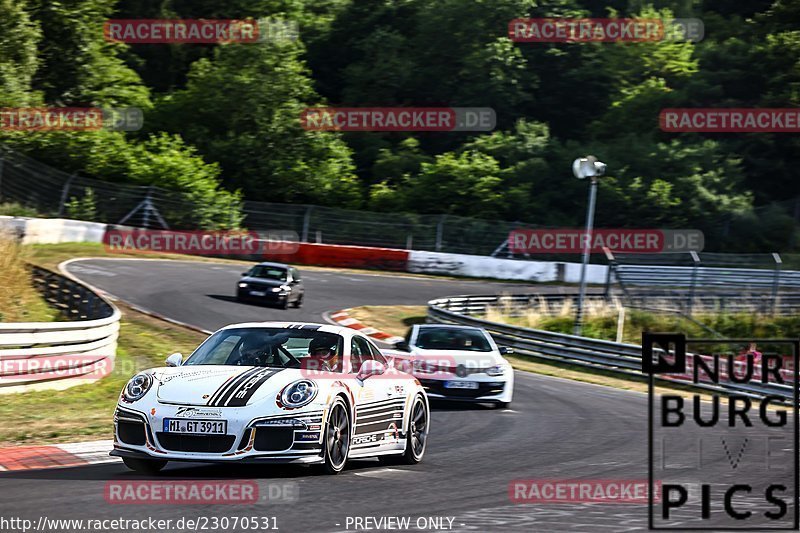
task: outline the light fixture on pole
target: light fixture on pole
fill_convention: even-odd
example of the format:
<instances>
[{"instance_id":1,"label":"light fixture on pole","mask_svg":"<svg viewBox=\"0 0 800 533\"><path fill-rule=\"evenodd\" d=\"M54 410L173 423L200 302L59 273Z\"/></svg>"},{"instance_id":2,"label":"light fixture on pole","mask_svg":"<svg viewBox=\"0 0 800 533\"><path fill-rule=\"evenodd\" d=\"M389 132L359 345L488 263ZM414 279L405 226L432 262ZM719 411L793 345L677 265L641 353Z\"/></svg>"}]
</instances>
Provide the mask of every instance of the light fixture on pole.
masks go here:
<instances>
[{"instance_id":1,"label":"light fixture on pole","mask_svg":"<svg viewBox=\"0 0 800 533\"><path fill-rule=\"evenodd\" d=\"M589 202L586 219L586 227L583 239L583 253L581 271L579 296L574 327L574 335L580 335L582 330L583 306L586 288L586 272L590 254L598 178L604 174L606 169L606 164L601 162L595 156L588 156L574 160L572 167L574 176L579 179L591 178Z\"/></svg>"}]
</instances>

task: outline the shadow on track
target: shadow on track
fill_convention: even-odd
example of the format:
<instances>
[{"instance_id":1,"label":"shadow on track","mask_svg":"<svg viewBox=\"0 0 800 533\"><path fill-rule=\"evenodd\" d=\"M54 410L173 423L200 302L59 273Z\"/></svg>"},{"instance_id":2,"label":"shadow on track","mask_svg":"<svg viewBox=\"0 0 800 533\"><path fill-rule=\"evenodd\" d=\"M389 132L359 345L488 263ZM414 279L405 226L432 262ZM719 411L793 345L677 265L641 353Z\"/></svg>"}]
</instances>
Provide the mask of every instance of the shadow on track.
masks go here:
<instances>
[{"instance_id":1,"label":"shadow on track","mask_svg":"<svg viewBox=\"0 0 800 533\"><path fill-rule=\"evenodd\" d=\"M30 470L0 473L0 479L61 480L105 481L112 480L159 480L164 481L220 479L224 480L245 479L289 479L326 477L311 465L212 464L183 462L172 462L162 471L155 475L144 475L130 470L121 463L112 463L39 470ZM376 459L357 459L349 461L343 474L362 470L382 468Z\"/></svg>"}]
</instances>

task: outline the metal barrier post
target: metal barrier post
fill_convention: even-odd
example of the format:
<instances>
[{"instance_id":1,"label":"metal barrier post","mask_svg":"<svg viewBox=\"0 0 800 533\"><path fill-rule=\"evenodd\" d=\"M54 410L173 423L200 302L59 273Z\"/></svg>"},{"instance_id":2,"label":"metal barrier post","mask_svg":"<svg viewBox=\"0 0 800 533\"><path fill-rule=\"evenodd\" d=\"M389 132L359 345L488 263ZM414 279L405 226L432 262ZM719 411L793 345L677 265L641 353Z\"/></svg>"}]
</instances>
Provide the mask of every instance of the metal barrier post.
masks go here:
<instances>
[{"instance_id":1,"label":"metal barrier post","mask_svg":"<svg viewBox=\"0 0 800 533\"><path fill-rule=\"evenodd\" d=\"M66 203L71 184L76 174L72 174L67 180L63 186L59 204L58 217L63 216Z\"/></svg>"},{"instance_id":2,"label":"metal barrier post","mask_svg":"<svg viewBox=\"0 0 800 533\"><path fill-rule=\"evenodd\" d=\"M776 301L778 297L778 292L780 283L780 279L782 260L778 253L772 253L773 258L775 262L774 274L772 287L771 306L771 314L774 314L776 305Z\"/></svg>"},{"instance_id":3,"label":"metal barrier post","mask_svg":"<svg viewBox=\"0 0 800 533\"><path fill-rule=\"evenodd\" d=\"M580 335L582 331L583 311L583 306L586 289L586 273L591 251L591 243L595 211L595 207L597 190L598 185L597 176L592 176L590 185L589 200L586 222L581 270L579 295L574 326L573 331L575 335Z\"/></svg>"},{"instance_id":4,"label":"metal barrier post","mask_svg":"<svg viewBox=\"0 0 800 533\"><path fill-rule=\"evenodd\" d=\"M687 315L691 316L696 289L698 272L699 268L700 260L698 254L694 251L690 252L693 262L692 273L690 289L688 297L687 306Z\"/></svg>"},{"instance_id":5,"label":"metal barrier post","mask_svg":"<svg viewBox=\"0 0 800 533\"><path fill-rule=\"evenodd\" d=\"M616 264L614 256L610 249L606 247L603 247L603 251L605 255L608 262L608 267L605 285L604 294L604 299L608 301L610 294L611 282L614 268Z\"/></svg>"},{"instance_id":6,"label":"metal barrier post","mask_svg":"<svg viewBox=\"0 0 800 533\"><path fill-rule=\"evenodd\" d=\"M304 215L301 242L308 242L308 236L310 224L311 217L313 206L308 206Z\"/></svg>"},{"instance_id":7,"label":"metal barrier post","mask_svg":"<svg viewBox=\"0 0 800 533\"><path fill-rule=\"evenodd\" d=\"M435 251L440 252L442 248L443 234L444 227L444 223L446 215L442 214L437 224L436 231L435 247Z\"/></svg>"}]
</instances>

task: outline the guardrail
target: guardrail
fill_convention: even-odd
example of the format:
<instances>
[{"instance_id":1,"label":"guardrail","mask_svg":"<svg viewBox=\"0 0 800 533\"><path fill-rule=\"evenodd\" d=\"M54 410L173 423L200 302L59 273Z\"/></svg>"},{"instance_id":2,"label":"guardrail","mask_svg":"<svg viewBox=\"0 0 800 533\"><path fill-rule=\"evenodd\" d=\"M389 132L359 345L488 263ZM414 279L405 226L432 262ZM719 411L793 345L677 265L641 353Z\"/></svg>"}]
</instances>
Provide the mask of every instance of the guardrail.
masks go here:
<instances>
[{"instance_id":1,"label":"guardrail","mask_svg":"<svg viewBox=\"0 0 800 533\"><path fill-rule=\"evenodd\" d=\"M40 291L48 302L59 310L68 321L58 322L0 323L0 394L5 393L44 389L62 389L102 378L113 370L120 324L120 312L110 301L95 293L92 289L76 280L40 267L31 267L34 286Z\"/></svg>"},{"instance_id":2,"label":"guardrail","mask_svg":"<svg viewBox=\"0 0 800 533\"><path fill-rule=\"evenodd\" d=\"M428 304L427 318L429 322L466 325L480 327L488 331L499 345L512 347L517 354L546 361L602 371L628 378L646 379L641 370L642 360L642 347L638 345L614 342L492 322L476 315L481 314L478 310L481 305L485 309L493 299L494 305L503 306L502 301L529 299L530 295L509 296L457 296L432 300ZM658 375L657 380L667 381L705 390L735 392L755 397L771 394L792 399L792 387L788 385L751 383L735 385L727 384L692 384L690 376L676 376Z\"/></svg>"}]
</instances>

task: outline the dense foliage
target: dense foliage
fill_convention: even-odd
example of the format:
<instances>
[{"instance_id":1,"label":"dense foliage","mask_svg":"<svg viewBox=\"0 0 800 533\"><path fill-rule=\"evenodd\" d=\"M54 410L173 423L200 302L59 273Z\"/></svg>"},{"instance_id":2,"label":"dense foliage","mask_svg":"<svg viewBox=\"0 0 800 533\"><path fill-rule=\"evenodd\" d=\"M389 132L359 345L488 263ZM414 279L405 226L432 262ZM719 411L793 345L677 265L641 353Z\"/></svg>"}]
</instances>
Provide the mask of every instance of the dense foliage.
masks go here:
<instances>
[{"instance_id":1,"label":"dense foliage","mask_svg":"<svg viewBox=\"0 0 800 533\"><path fill-rule=\"evenodd\" d=\"M709 249L747 251L783 250L797 247L795 218L800 216L800 182L793 177L800 140L793 134L677 134L659 130L658 111L670 107L797 107L800 96L800 3L793 0L605 0L231 0L0 0L0 105L135 106L145 109L145 129L136 133L3 134L2 141L60 168L107 180L152 184L180 191L209 206L196 222L205 226L223 225L240 194L251 200L321 204L326 206L527 221L532 224L579 226L583 220L587 185L572 178L568 165L577 156L593 153L608 164L609 174L601 183L597 216L598 226L703 228ZM499 122L493 133L356 133L308 132L299 127L302 108L315 105L492 107ZM702 42L539 44L512 43L507 36L508 22L516 17L696 17L706 24ZM279 17L299 24L299 39L249 44L193 45L124 45L105 42L101 25L107 18L260 18Z\"/></svg>"}]
</instances>

